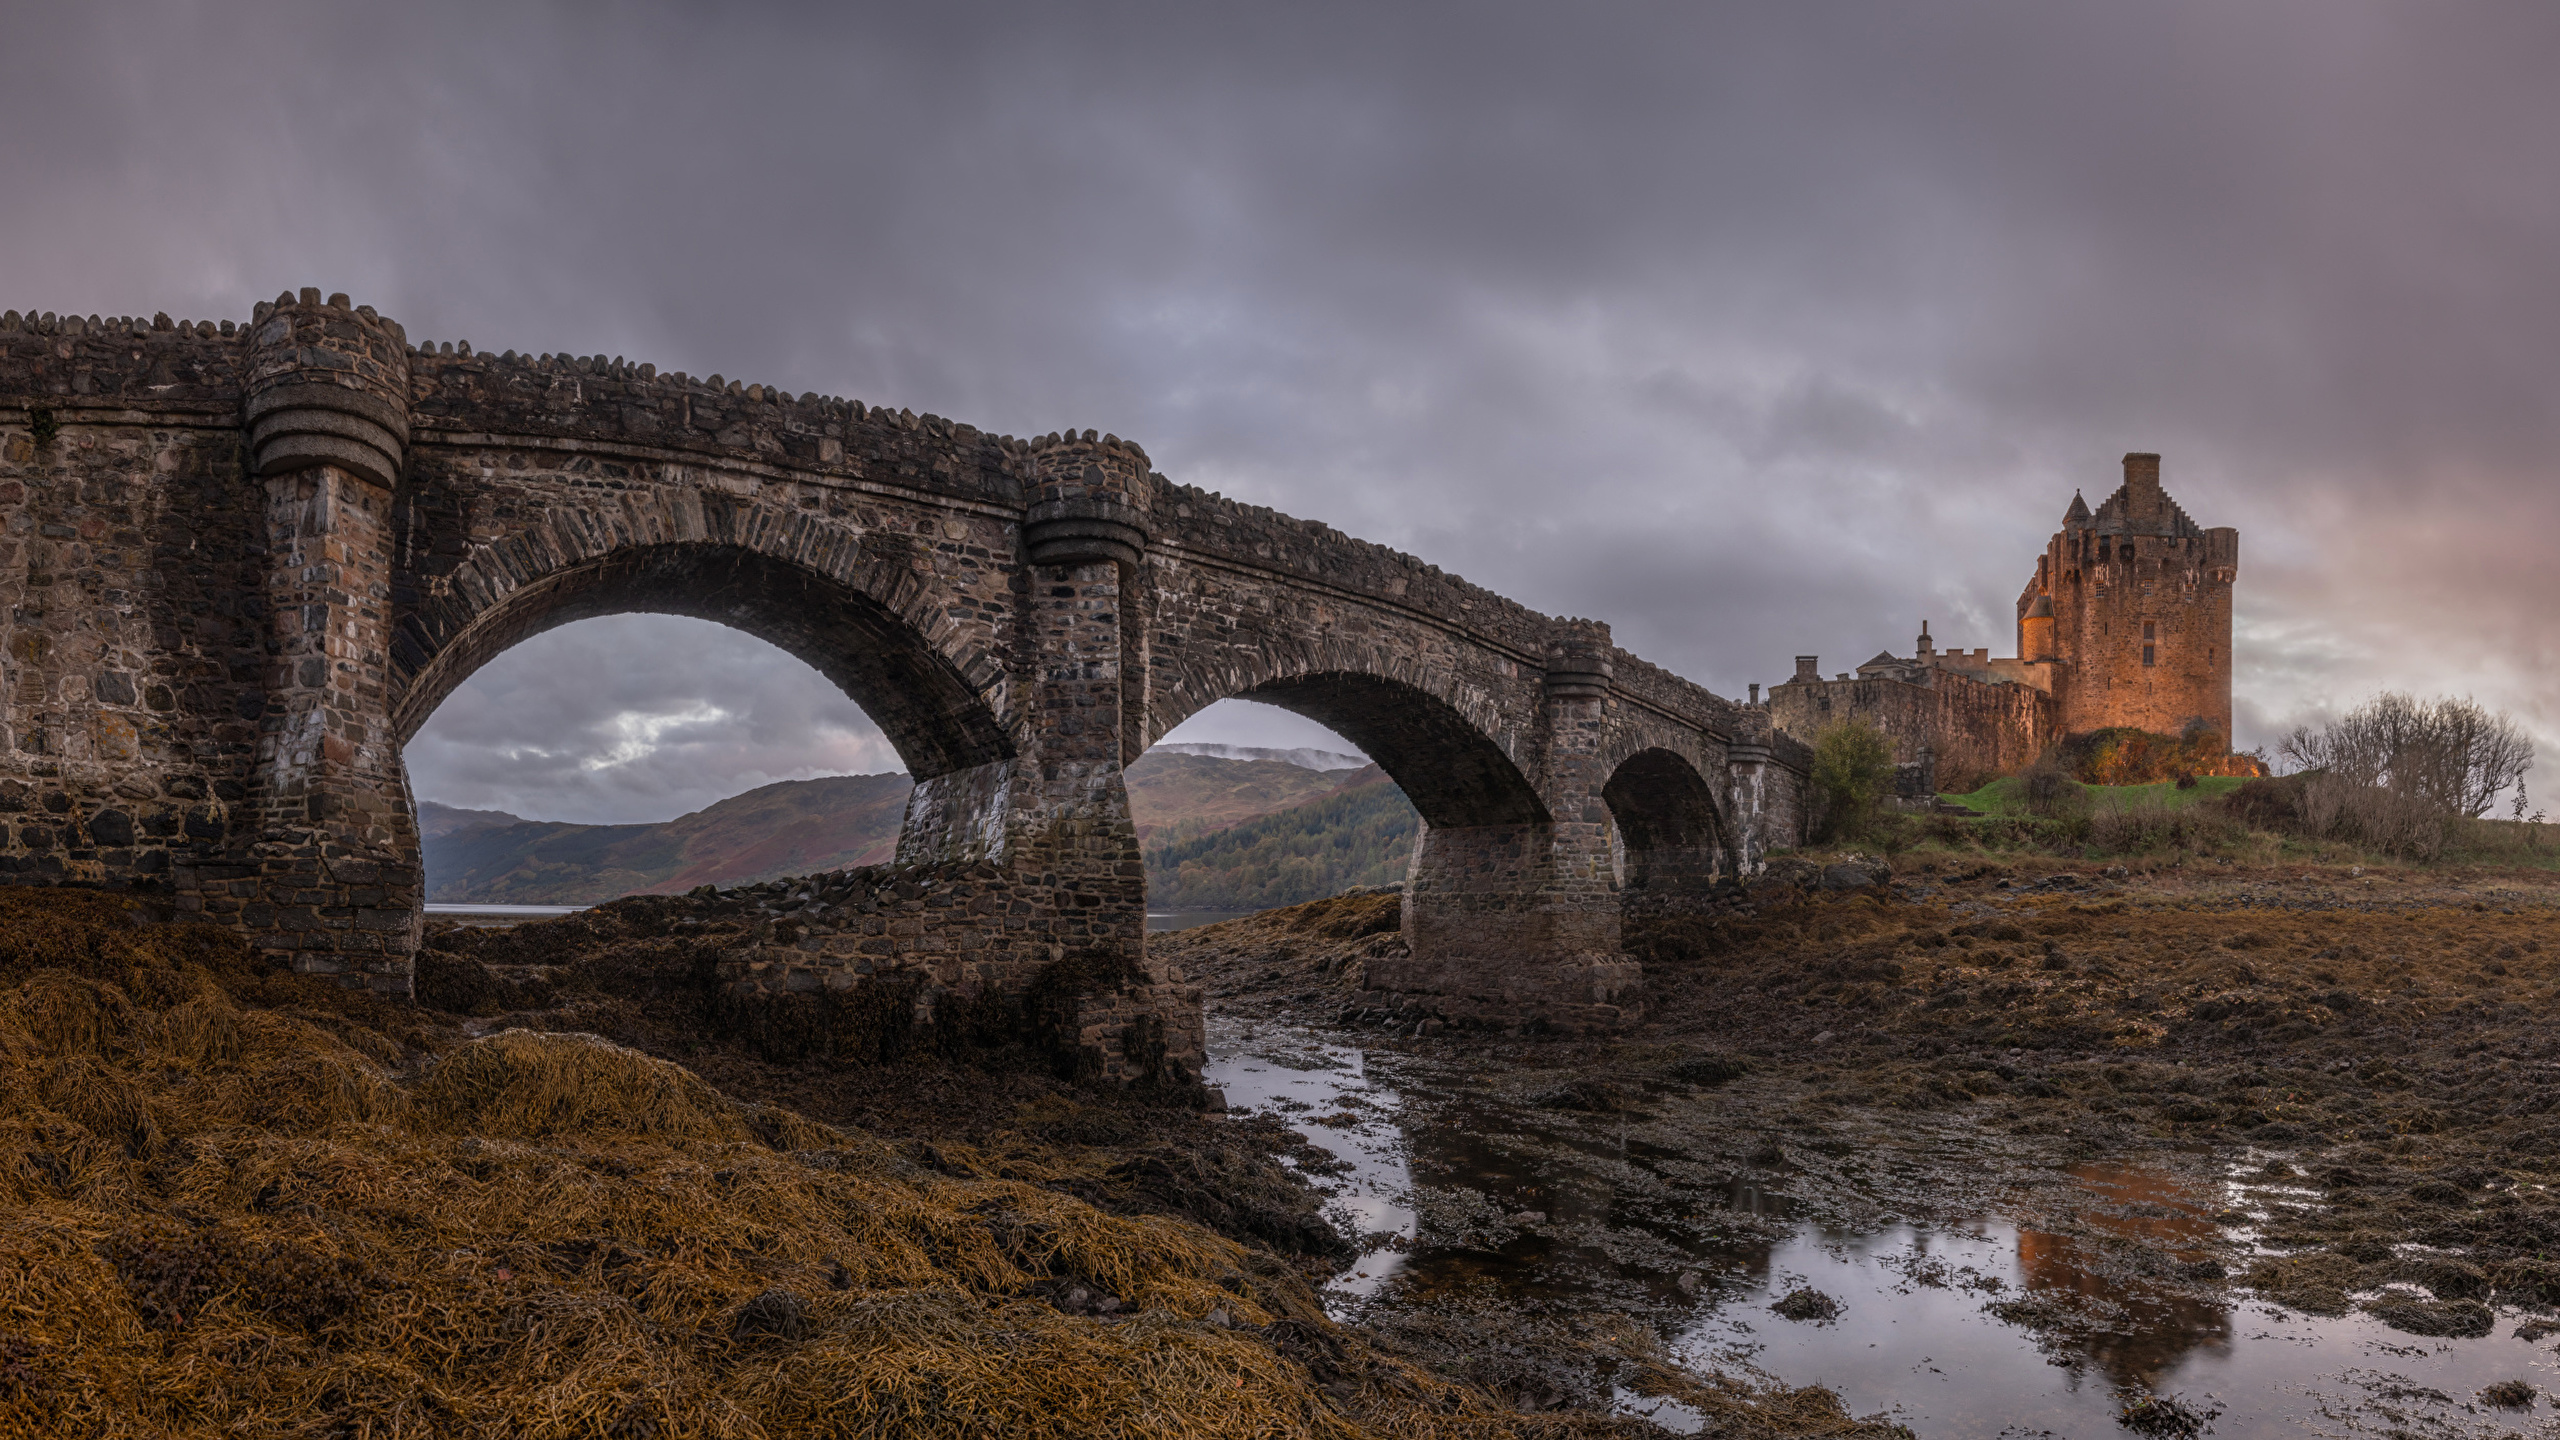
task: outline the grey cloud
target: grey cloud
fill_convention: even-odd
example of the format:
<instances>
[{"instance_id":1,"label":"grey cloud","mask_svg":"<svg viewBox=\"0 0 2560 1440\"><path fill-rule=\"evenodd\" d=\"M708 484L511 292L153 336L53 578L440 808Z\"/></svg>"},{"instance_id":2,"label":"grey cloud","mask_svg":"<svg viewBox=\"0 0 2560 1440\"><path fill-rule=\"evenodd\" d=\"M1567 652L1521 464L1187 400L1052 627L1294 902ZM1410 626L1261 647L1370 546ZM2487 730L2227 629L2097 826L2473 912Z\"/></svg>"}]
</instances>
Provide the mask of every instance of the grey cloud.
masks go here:
<instances>
[{"instance_id":1,"label":"grey cloud","mask_svg":"<svg viewBox=\"0 0 2560 1440\"><path fill-rule=\"evenodd\" d=\"M707 622L653 614L594 619L537 635L498 657L446 700L407 749L413 793L464 808L503 809L533 818L605 824L665 820L766 782L828 774L897 772L903 768L887 741L855 705L809 667L769 644Z\"/></svg>"},{"instance_id":2,"label":"grey cloud","mask_svg":"<svg viewBox=\"0 0 2560 1440\"><path fill-rule=\"evenodd\" d=\"M1022 434L1085 424L1140 437L1169 473L1401 546L1546 610L1608 618L1624 644L1724 691L1782 677L1795 650L1861 658L1932 618L1944 643L2007 647L2010 603L2074 487L2103 496L2125 449L2165 451L2169 487L2201 521L2242 527L2242 738L2385 684L2451 687L2560 722L2547 633L2560 365L2560 180L2549 165L2560 14L2539 6L2189 3L1809 6L247 6L55 7L12 21L26 63L0 93L7 305L237 316L286 285L349 289L424 335L520 349L595 351L942 412ZM759 739L690 745L728 788L833 722L783 706ZM581 736L609 715L566 686L523 682L511 701Z\"/></svg>"}]
</instances>

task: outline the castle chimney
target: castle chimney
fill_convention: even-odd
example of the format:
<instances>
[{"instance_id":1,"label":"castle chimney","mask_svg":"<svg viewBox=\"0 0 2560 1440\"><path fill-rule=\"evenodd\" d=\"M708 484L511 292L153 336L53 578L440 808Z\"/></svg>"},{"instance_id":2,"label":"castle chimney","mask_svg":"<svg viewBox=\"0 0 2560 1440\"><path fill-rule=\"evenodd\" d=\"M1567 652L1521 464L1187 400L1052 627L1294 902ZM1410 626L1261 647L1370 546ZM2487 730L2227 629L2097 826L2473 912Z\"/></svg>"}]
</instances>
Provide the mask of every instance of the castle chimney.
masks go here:
<instances>
[{"instance_id":1,"label":"castle chimney","mask_svg":"<svg viewBox=\"0 0 2560 1440\"><path fill-rule=\"evenodd\" d=\"M1749 684L1749 703L1755 707L1759 705L1761 685L1756 681Z\"/></svg>"},{"instance_id":2,"label":"castle chimney","mask_svg":"<svg viewBox=\"0 0 2560 1440\"><path fill-rule=\"evenodd\" d=\"M1916 644L1916 655L1922 664L1927 664L1934 653L1935 647L1929 632L1928 623L1924 618Z\"/></svg>"},{"instance_id":3,"label":"castle chimney","mask_svg":"<svg viewBox=\"0 0 2560 1440\"><path fill-rule=\"evenodd\" d=\"M2123 456L2124 481L2127 503L2127 518L2141 520L2157 519L2167 506L2160 479L2160 458L2159 454L2134 452Z\"/></svg>"},{"instance_id":4,"label":"castle chimney","mask_svg":"<svg viewBox=\"0 0 2560 1440\"><path fill-rule=\"evenodd\" d=\"M1818 672L1818 656L1800 655L1795 657L1795 671L1792 683L1818 683L1821 678Z\"/></svg>"}]
</instances>

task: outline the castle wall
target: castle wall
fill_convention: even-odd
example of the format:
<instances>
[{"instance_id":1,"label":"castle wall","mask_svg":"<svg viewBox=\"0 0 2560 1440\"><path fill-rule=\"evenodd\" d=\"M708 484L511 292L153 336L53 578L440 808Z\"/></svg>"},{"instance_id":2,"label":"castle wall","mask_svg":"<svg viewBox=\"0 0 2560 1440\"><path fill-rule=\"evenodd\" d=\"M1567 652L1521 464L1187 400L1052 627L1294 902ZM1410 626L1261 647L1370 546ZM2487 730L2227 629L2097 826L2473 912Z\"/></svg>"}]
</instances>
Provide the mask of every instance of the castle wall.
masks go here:
<instances>
[{"instance_id":1,"label":"castle wall","mask_svg":"<svg viewBox=\"0 0 2560 1440\"><path fill-rule=\"evenodd\" d=\"M1958 673L1941 673L1927 686L1888 679L1793 680L1770 689L1767 702L1771 721L1779 731L1810 745L1825 726L1844 719L1860 719L1880 730L1892 743L1897 764L1916 761L1922 748L1932 749L1942 784L1965 784L1970 778L2017 772L2032 763L2058 737L2053 703L2042 691L2020 684L1986 684Z\"/></svg>"}]
</instances>

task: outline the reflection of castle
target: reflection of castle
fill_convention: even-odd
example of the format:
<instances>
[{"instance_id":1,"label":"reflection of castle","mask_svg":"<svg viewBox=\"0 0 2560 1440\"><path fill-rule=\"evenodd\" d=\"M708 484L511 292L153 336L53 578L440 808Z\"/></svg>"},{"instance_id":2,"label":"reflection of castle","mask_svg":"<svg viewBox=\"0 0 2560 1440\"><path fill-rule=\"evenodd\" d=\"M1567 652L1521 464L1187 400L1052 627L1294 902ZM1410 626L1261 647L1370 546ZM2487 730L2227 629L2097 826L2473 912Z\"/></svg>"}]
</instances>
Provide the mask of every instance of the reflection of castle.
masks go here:
<instances>
[{"instance_id":1,"label":"reflection of castle","mask_svg":"<svg viewBox=\"0 0 2560 1440\"><path fill-rule=\"evenodd\" d=\"M2063 736L2124 725L2173 736L2197 724L2228 738L2232 719L2232 596L2239 558L2236 529L2198 527L2161 487L2157 454L2127 454L2122 485L2093 513L2077 494L2017 603L2016 658L1992 658L1986 649L1937 651L1924 623L1912 658L1881 653L1851 673L1824 681L1815 656L1798 656L1793 678L1770 689L1767 703L1775 727L1809 743L1825 724L1855 716L1875 725L1894 741L1897 761L1914 761L1926 750L1948 776L2014 772Z\"/></svg>"},{"instance_id":2,"label":"reflection of castle","mask_svg":"<svg viewBox=\"0 0 2560 1440\"><path fill-rule=\"evenodd\" d=\"M2147 1285L2118 1273L2130 1258L2172 1263L2205 1259L2222 1232L2199 1212L2198 1197L2171 1174L2103 1162L2072 1166L2071 1178L2107 1203L2083 1214L2093 1236L2086 1240L2020 1228L2015 1239L2021 1282L2030 1297L2078 1296L2085 1314L2104 1316L2121 1308L2126 1324L2061 1328L2070 1347L2118 1384L2151 1385L2194 1350L2226 1350L2232 1338L2229 1310L2180 1293L2166 1285ZM2136 1262L2134 1269L2158 1275L2158 1269Z\"/></svg>"}]
</instances>

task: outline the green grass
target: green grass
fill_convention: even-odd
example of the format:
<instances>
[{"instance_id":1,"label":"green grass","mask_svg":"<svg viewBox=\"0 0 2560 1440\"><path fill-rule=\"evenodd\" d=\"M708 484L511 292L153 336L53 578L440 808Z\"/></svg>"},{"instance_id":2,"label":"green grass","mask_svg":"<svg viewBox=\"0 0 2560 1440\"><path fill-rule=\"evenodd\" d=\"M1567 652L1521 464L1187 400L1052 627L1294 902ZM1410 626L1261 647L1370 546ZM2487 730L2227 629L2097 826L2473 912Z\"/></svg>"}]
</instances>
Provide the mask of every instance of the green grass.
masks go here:
<instances>
[{"instance_id":1,"label":"green grass","mask_svg":"<svg viewBox=\"0 0 2560 1440\"><path fill-rule=\"evenodd\" d=\"M2241 777L2199 777L2194 786L2182 790L2173 782L2121 787L2086 786L2098 806L2119 807L2148 799L2173 808L2190 805L2229 793L2247 782ZM1984 815L2028 814L2023 778L2013 776L1992 780L1970 794L1944 794L1938 798Z\"/></svg>"}]
</instances>

